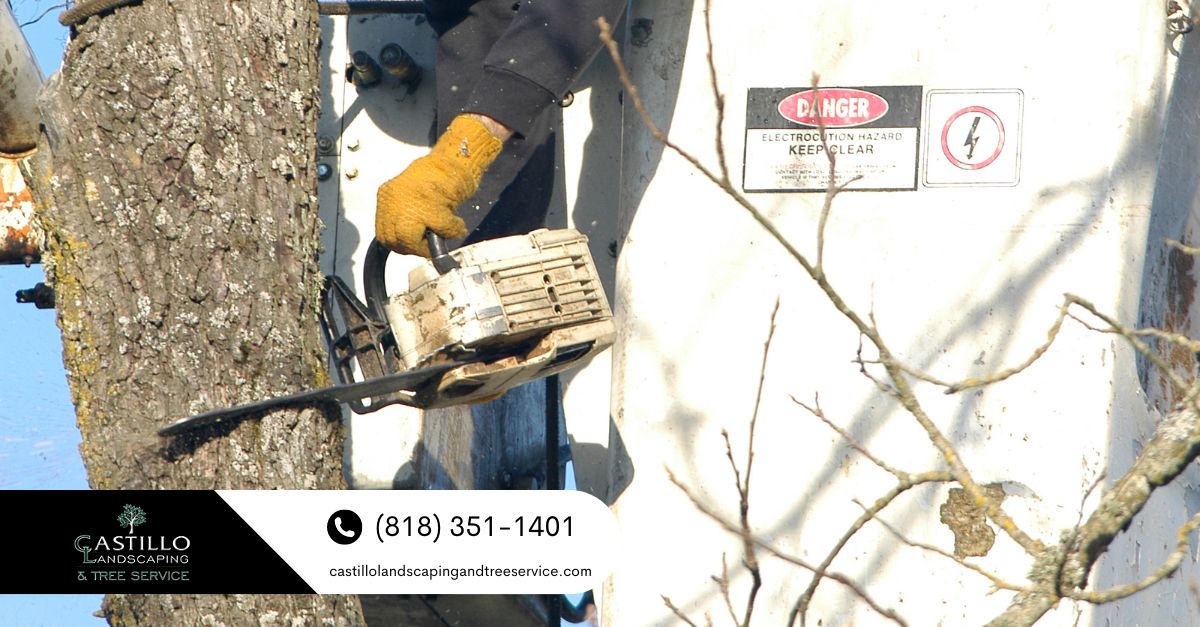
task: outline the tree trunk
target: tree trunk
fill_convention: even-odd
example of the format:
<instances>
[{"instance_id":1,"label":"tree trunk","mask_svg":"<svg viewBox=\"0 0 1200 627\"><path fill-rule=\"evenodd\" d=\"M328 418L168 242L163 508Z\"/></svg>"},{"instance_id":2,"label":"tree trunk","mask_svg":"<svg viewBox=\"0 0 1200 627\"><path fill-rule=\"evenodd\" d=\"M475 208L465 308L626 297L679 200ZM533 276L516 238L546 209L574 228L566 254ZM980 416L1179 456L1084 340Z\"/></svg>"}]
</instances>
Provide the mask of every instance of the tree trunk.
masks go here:
<instances>
[{"instance_id":1,"label":"tree trunk","mask_svg":"<svg viewBox=\"0 0 1200 627\"><path fill-rule=\"evenodd\" d=\"M147 0L83 22L67 50L62 71L49 82L40 101L45 129L43 146L29 166L40 218L47 231L46 270L54 285L68 378L83 440L81 449L92 487L99 489L336 489L344 487L339 413L314 409L278 411L257 420L164 442L154 432L172 420L201 411L328 383L318 323L320 276L317 260L319 237L315 171L318 68L316 3L309 0ZM108 597L104 609L111 624L279 624L357 624L363 621L356 597L155 595Z\"/></svg>"}]
</instances>

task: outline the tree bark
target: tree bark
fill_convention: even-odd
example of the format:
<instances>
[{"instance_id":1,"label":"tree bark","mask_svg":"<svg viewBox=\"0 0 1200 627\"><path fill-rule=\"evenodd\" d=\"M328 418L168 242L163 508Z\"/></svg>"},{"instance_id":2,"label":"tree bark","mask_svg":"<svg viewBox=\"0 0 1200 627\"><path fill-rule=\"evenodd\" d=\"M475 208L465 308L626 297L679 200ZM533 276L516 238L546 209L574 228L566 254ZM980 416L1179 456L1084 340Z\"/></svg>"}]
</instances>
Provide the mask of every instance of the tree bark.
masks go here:
<instances>
[{"instance_id":1,"label":"tree bark","mask_svg":"<svg viewBox=\"0 0 1200 627\"><path fill-rule=\"evenodd\" d=\"M83 22L68 47L62 69L47 85L40 100L45 129L42 146L28 166L41 221L47 231L45 267L54 287L68 379L83 440L81 448L91 486L98 489L343 489L341 428L338 412L311 408L279 411L233 428L216 428L165 443L154 431L175 419L205 410L326 384L325 353L317 325L321 277L317 261L319 241L315 171L318 68L316 3L309 0L147 0ZM357 597L153 595L108 597L104 608L110 624L358 624L363 622Z\"/></svg>"}]
</instances>

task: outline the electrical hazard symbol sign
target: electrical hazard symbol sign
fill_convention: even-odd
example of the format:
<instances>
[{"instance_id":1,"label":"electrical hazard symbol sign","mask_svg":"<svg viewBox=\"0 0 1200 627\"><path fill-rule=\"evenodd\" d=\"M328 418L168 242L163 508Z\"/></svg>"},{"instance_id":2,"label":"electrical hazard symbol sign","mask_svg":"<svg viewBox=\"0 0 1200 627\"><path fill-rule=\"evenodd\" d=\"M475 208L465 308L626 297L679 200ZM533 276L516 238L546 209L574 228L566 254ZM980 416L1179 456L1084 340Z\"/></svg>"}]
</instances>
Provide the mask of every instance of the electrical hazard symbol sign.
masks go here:
<instances>
[{"instance_id":1,"label":"electrical hazard symbol sign","mask_svg":"<svg viewBox=\"0 0 1200 627\"><path fill-rule=\"evenodd\" d=\"M1017 89L931 90L926 95L926 120L923 155L923 182L926 187L976 186L1016 186L1020 177L1021 134L1023 93Z\"/></svg>"},{"instance_id":2,"label":"electrical hazard symbol sign","mask_svg":"<svg viewBox=\"0 0 1200 627\"><path fill-rule=\"evenodd\" d=\"M743 184L745 192L824 192L829 185L831 156L835 160L834 182L851 190L896 191L916 189L922 86L883 86L879 87L754 88L748 89Z\"/></svg>"}]
</instances>

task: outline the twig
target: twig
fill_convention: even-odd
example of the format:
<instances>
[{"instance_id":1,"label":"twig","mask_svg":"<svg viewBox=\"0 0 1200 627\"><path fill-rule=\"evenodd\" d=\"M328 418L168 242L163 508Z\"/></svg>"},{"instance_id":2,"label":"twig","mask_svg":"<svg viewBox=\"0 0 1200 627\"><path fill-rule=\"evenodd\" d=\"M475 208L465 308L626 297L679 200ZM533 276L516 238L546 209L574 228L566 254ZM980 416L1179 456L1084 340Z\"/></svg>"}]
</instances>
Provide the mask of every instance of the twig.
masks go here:
<instances>
[{"instance_id":1,"label":"twig","mask_svg":"<svg viewBox=\"0 0 1200 627\"><path fill-rule=\"evenodd\" d=\"M1200 248L1185 245L1178 241L1173 239L1166 239L1165 244L1170 247L1179 250L1179 251L1189 255L1200 255Z\"/></svg>"},{"instance_id":2,"label":"twig","mask_svg":"<svg viewBox=\"0 0 1200 627\"><path fill-rule=\"evenodd\" d=\"M40 21L53 11L59 9L64 9L68 6L66 2L62 2L50 6L34 18L25 22L19 24L17 28L22 28L36 23Z\"/></svg>"},{"instance_id":3,"label":"twig","mask_svg":"<svg viewBox=\"0 0 1200 627\"><path fill-rule=\"evenodd\" d=\"M1059 308L1058 316L1047 332L1047 340L1035 349L1032 354L1018 365L986 376L966 379L955 383L950 383L901 363L897 363L897 367L913 378L945 388L945 394L952 394L1001 382L1026 370L1042 357L1055 342L1065 319L1069 317L1092 331L1122 335L1131 339L1139 337L1152 337L1165 340L1192 352L1200 352L1200 341L1193 340L1183 335L1154 328L1129 329L1117 323L1109 317L1101 315L1094 305L1076 296L1067 294ZM1089 324L1069 311L1071 305L1078 305L1110 324L1110 329L1101 329ZM1135 348L1149 357L1153 349L1143 344L1135 343ZM1187 384L1176 377L1172 382L1178 386L1186 388ZM1167 376L1170 376L1171 368L1166 368ZM881 363L878 361L866 361L863 363Z\"/></svg>"},{"instance_id":4,"label":"twig","mask_svg":"<svg viewBox=\"0 0 1200 627\"><path fill-rule=\"evenodd\" d=\"M947 386L945 394L951 394L1000 382L1024 371L1041 358L1056 340L1068 311L1071 302L1068 296L1059 308L1057 317L1047 332L1046 342L1036 348L1030 356L1018 365L987 376L966 379L960 382Z\"/></svg>"},{"instance_id":5,"label":"twig","mask_svg":"<svg viewBox=\"0 0 1200 627\"><path fill-rule=\"evenodd\" d=\"M892 609L882 607L864 590L848 577L840 573L825 571L822 576L846 587L876 612L899 625L906 627L907 623ZM666 468L669 480L685 495L697 510L728 532L740 536L741 532L738 526L725 520L722 516L701 502L686 485L679 480L670 469ZM815 567L802 559L782 552L769 543L757 538L752 538L754 545L769 554L785 562L812 572L817 571Z\"/></svg>"},{"instance_id":6,"label":"twig","mask_svg":"<svg viewBox=\"0 0 1200 627\"><path fill-rule=\"evenodd\" d=\"M806 613L817 588L826 571L840 552L850 540L865 524L902 494L912 488L926 483L955 481L951 473L934 471L913 475L905 474L896 486L876 500L874 504L855 520L830 551L826 557L814 571L813 579L794 605L787 624L793 626L799 617L802 625L806 623Z\"/></svg>"},{"instance_id":7,"label":"twig","mask_svg":"<svg viewBox=\"0 0 1200 627\"><path fill-rule=\"evenodd\" d=\"M750 419L744 479L734 456L733 449L728 431L722 428L721 435L724 441L726 454L735 482L739 505L739 525L737 533L742 540L744 556L742 562L751 576L752 582L742 620L737 619L730 596L728 572L726 556L722 554L722 575L711 577L718 585L734 625L749 627L758 593L762 585L761 571L755 553L755 545L749 518L751 477L754 458L754 441L758 416L760 411L770 350L776 327L776 320L781 300L777 298L772 312L764 345L756 394Z\"/></svg>"},{"instance_id":8,"label":"twig","mask_svg":"<svg viewBox=\"0 0 1200 627\"><path fill-rule=\"evenodd\" d=\"M754 458L754 442L757 421L761 405L769 354L776 329L776 323L781 301L778 295L771 313L767 336L764 342L764 348L760 368L760 372L755 401L750 422L747 450L746 473L744 488L745 496L748 500L750 481Z\"/></svg>"},{"instance_id":9,"label":"twig","mask_svg":"<svg viewBox=\"0 0 1200 627\"><path fill-rule=\"evenodd\" d=\"M1076 523L1069 531L1066 539L1062 544L1070 549L1059 552L1054 556L1056 562L1055 566L1056 574L1053 581L1055 593L1060 596L1066 596L1068 592L1064 592L1065 577L1068 560L1072 551L1078 551L1079 547L1078 543L1084 515L1084 509L1087 500L1092 493L1103 481L1104 472L1092 482L1080 500L1080 507Z\"/></svg>"},{"instance_id":10,"label":"twig","mask_svg":"<svg viewBox=\"0 0 1200 627\"><path fill-rule=\"evenodd\" d=\"M770 351L776 328L776 322L781 300L777 297L771 314L761 362L757 389L749 426L745 471L745 478L742 480L733 456L731 443L727 432L722 431L730 464L733 471L739 496L739 521L743 543L743 563L751 575L752 582L741 627L749 627L758 593L762 585L761 571L755 553L752 533L749 518L751 480L754 458L754 445L757 422L761 406Z\"/></svg>"},{"instance_id":11,"label":"twig","mask_svg":"<svg viewBox=\"0 0 1200 627\"><path fill-rule=\"evenodd\" d=\"M836 185L836 154L829 150L828 140L823 113L816 105L819 101L819 74L814 72L811 77L813 96L814 109L818 111L817 118L818 131L823 151L829 164L826 191L824 195L822 208L819 217L817 232L817 243L816 266L817 270L823 273L824 269L823 265L826 227L831 210L834 198L854 182L861 179L862 175L855 175L841 185Z\"/></svg>"},{"instance_id":12,"label":"twig","mask_svg":"<svg viewBox=\"0 0 1200 627\"><path fill-rule=\"evenodd\" d=\"M668 596L663 595L661 598L668 609L678 618L691 627L700 627L691 620L677 607L673 603Z\"/></svg>"},{"instance_id":13,"label":"twig","mask_svg":"<svg viewBox=\"0 0 1200 627\"><path fill-rule=\"evenodd\" d=\"M712 578L718 585L731 620L731 624L738 625L738 620L732 604L732 600L730 594L728 572L726 557L725 553L722 553L722 576Z\"/></svg>"},{"instance_id":14,"label":"twig","mask_svg":"<svg viewBox=\"0 0 1200 627\"><path fill-rule=\"evenodd\" d=\"M1082 308L1109 325L1110 330L1101 332L1111 332L1122 336L1140 353L1145 357L1180 389L1189 390L1183 402L1191 404L1195 400L1200 387L1192 386L1176 374L1171 366L1155 351L1134 333L1111 317L1099 311L1097 307L1090 302L1076 295L1068 294L1067 299L1072 303Z\"/></svg>"},{"instance_id":15,"label":"twig","mask_svg":"<svg viewBox=\"0 0 1200 627\"><path fill-rule=\"evenodd\" d=\"M724 117L725 119L724 97L719 88L714 58L714 49L711 25L711 0L705 0L704 21L707 44L707 60L710 76L710 85L712 89L717 116L717 131L715 137L715 146L718 157L718 163L721 173L721 181L730 182L728 166L723 139Z\"/></svg>"},{"instance_id":16,"label":"twig","mask_svg":"<svg viewBox=\"0 0 1200 627\"><path fill-rule=\"evenodd\" d=\"M827 418L819 405L819 398L815 398L813 408L807 405L792 395L791 400L819 419L842 437L850 447L883 470L901 480L908 474L892 467L878 458L853 438L850 434Z\"/></svg>"},{"instance_id":17,"label":"twig","mask_svg":"<svg viewBox=\"0 0 1200 627\"><path fill-rule=\"evenodd\" d=\"M1155 328L1142 328L1130 330L1131 333L1140 337L1152 337L1165 340L1171 343L1193 352L1200 352L1200 341L1193 340L1184 335L1170 332Z\"/></svg>"}]
</instances>

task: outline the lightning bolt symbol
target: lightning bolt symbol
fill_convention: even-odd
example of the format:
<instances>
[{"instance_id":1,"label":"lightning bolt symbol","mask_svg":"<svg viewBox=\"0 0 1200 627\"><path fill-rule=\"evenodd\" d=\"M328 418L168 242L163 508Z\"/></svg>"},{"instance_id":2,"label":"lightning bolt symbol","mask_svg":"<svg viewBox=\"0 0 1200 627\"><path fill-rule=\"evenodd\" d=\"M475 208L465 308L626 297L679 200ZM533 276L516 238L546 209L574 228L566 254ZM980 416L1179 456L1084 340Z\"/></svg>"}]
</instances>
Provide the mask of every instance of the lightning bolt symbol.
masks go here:
<instances>
[{"instance_id":1,"label":"lightning bolt symbol","mask_svg":"<svg viewBox=\"0 0 1200 627\"><path fill-rule=\"evenodd\" d=\"M975 134L980 120L980 116L976 116L971 127L969 132L963 145L969 148L967 155L967 159L972 159L974 151L979 139Z\"/></svg>"}]
</instances>

